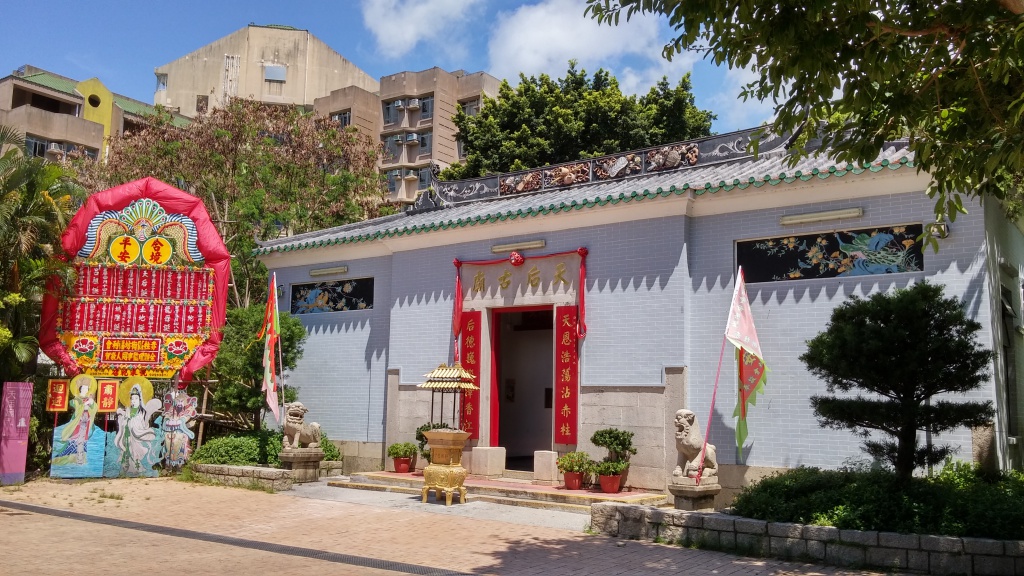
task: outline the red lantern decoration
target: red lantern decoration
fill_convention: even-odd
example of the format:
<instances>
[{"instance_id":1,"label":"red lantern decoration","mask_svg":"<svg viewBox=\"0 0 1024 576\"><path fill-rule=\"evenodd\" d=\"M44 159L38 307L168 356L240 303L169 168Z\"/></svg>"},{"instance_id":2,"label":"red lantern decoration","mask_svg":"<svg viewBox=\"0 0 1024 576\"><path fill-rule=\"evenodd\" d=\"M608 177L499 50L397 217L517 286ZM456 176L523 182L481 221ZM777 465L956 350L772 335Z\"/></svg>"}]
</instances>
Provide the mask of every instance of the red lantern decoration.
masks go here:
<instances>
[{"instance_id":1,"label":"red lantern decoration","mask_svg":"<svg viewBox=\"0 0 1024 576\"><path fill-rule=\"evenodd\" d=\"M512 251L509 257L509 260L512 266L516 267L520 266L525 262L525 258L517 251Z\"/></svg>"}]
</instances>

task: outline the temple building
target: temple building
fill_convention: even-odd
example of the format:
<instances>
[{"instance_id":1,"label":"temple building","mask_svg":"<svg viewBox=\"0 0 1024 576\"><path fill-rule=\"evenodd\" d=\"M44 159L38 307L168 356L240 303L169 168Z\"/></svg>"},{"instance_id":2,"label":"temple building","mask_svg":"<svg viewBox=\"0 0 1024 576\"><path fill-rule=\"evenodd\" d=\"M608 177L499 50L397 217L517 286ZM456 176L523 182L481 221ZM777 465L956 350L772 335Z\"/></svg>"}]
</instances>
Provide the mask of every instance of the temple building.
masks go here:
<instances>
[{"instance_id":1,"label":"temple building","mask_svg":"<svg viewBox=\"0 0 1024 576\"><path fill-rule=\"evenodd\" d=\"M991 426L953 431L940 439L961 447L958 457L1004 468L1021 468L1022 369L1021 286L1024 240L1021 225L1007 220L998 202L974 203L954 223L934 224L933 202L925 193L930 177L917 169L905 141L888 142L869 165L837 164L825 149L790 167L785 136L765 136L756 157L747 152L752 130L510 174L457 182L434 182L405 213L265 243L256 253L277 276L281 307L300 317L309 335L302 360L286 379L332 439L345 441L346 468L376 469L388 443L413 440L416 428L430 419L430 393L416 387L431 370L457 359L477 376L480 391L467 397L459 409L472 446L504 446L507 469L529 468L535 451L587 450L595 459L606 455L588 441L595 430L612 426L633 431L638 452L632 459L627 484L661 491L676 460L673 413L687 407L707 422L721 346L738 267L743 267L753 316L770 374L763 394L748 412L749 435L741 455L735 446L736 364L727 353L708 440L718 446L719 476L727 494L772 471L801 465L835 467L850 459L864 459L858 436L819 427L808 399L825 388L799 361L808 340L824 329L834 308L847 300L931 280L965 302L969 316L981 323L980 342L997 353L987 381L970 399L991 400L997 411ZM940 250L925 249L921 236L934 236Z\"/></svg>"}]
</instances>

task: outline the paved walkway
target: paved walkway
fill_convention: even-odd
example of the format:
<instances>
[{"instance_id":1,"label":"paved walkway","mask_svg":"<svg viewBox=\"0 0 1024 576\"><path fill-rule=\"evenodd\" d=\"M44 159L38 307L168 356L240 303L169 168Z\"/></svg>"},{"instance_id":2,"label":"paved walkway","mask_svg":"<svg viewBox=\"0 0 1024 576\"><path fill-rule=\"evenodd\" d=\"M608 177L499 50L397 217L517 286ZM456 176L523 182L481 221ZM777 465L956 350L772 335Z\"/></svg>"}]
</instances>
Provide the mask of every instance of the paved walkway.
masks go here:
<instances>
[{"instance_id":1,"label":"paved walkway","mask_svg":"<svg viewBox=\"0 0 1024 576\"><path fill-rule=\"evenodd\" d=\"M480 502L447 509L437 504L416 504L410 496L304 486L292 492L270 494L234 488L189 484L167 479L74 482L36 481L23 486L0 488L0 574L166 574L177 573L252 576L260 574L358 574L362 575L437 574L565 575L570 574L709 575L861 575L873 573L746 557L639 542L625 542L559 526L571 526L587 517L573 514L511 508Z\"/></svg>"}]
</instances>

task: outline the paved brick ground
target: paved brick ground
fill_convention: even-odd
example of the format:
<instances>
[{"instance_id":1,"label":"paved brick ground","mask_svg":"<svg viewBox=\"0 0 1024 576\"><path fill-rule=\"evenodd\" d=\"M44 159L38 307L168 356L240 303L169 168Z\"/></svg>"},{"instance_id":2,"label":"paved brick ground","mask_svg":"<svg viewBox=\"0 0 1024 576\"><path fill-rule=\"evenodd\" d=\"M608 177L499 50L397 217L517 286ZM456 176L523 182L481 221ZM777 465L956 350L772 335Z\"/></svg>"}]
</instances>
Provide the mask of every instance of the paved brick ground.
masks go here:
<instances>
[{"instance_id":1,"label":"paved brick ground","mask_svg":"<svg viewBox=\"0 0 1024 576\"><path fill-rule=\"evenodd\" d=\"M781 575L865 575L874 573L743 557L639 542L625 542L575 531L424 512L258 492L160 479L75 482L35 481L21 487L0 489L0 574L106 574L171 573L240 575L273 574L396 574L372 567L375 560L386 560L424 567L412 571L429 574L430 568L474 574L547 575L581 574ZM161 535L146 531L17 510L3 501L36 505L104 518L171 527L201 533L329 552L366 562L327 561L186 537Z\"/></svg>"}]
</instances>

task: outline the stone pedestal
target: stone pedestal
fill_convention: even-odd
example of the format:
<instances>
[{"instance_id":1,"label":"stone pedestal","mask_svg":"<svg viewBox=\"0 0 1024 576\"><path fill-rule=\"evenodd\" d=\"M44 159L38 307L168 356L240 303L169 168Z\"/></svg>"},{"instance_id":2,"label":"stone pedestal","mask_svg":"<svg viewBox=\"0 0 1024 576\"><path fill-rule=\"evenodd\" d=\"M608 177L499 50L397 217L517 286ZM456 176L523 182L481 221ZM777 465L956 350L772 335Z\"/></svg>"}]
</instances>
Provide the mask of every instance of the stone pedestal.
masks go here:
<instances>
[{"instance_id":1,"label":"stone pedestal","mask_svg":"<svg viewBox=\"0 0 1024 576\"><path fill-rule=\"evenodd\" d=\"M534 452L534 475L533 484L549 486L556 486L561 484L559 477L557 466L558 452L542 450Z\"/></svg>"},{"instance_id":2,"label":"stone pedestal","mask_svg":"<svg viewBox=\"0 0 1024 576\"><path fill-rule=\"evenodd\" d=\"M488 447L474 446L471 451L469 465L469 473L475 476L491 479L500 478L504 473L506 458L506 449L503 447Z\"/></svg>"},{"instance_id":3,"label":"stone pedestal","mask_svg":"<svg viewBox=\"0 0 1024 576\"><path fill-rule=\"evenodd\" d=\"M319 480L319 471L320 463L324 458L324 452L319 448L285 448L280 452L279 457L284 468L292 471L292 478L294 483L300 483L315 482Z\"/></svg>"},{"instance_id":4,"label":"stone pedestal","mask_svg":"<svg viewBox=\"0 0 1024 576\"><path fill-rule=\"evenodd\" d=\"M463 447L470 435L468 432L448 430L432 430L424 432L430 448L431 462L424 470L424 485L422 489L422 502L426 504L430 490L435 490L435 497L438 501L444 493L446 505L451 505L454 493L458 492L460 504L468 502L464 482L468 471L461 465Z\"/></svg>"},{"instance_id":5,"label":"stone pedestal","mask_svg":"<svg viewBox=\"0 0 1024 576\"><path fill-rule=\"evenodd\" d=\"M674 507L681 510L694 511L714 511L714 499L721 492L722 488L715 479L705 480L698 486L694 478L683 478L674 476L669 478L668 490L674 496Z\"/></svg>"}]
</instances>

